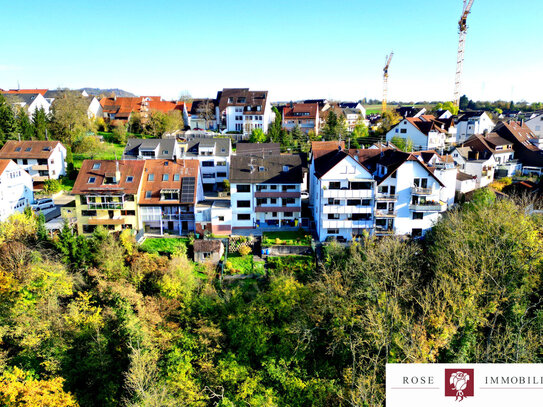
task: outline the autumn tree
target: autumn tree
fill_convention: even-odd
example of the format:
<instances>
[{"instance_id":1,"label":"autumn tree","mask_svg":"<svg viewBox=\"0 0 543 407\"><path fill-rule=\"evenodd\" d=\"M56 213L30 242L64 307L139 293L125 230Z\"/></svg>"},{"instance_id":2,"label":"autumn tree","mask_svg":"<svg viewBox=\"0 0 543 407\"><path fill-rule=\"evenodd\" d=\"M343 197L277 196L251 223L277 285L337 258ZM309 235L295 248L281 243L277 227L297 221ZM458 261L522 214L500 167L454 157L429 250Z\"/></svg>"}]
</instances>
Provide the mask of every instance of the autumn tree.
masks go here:
<instances>
[{"instance_id":1,"label":"autumn tree","mask_svg":"<svg viewBox=\"0 0 543 407\"><path fill-rule=\"evenodd\" d=\"M64 143L71 146L77 139L85 135L87 131L92 130L92 124L87 115L87 102L83 96L77 91L63 90L55 99L52 105L52 114L50 127L52 131L52 137L59 140Z\"/></svg>"}]
</instances>

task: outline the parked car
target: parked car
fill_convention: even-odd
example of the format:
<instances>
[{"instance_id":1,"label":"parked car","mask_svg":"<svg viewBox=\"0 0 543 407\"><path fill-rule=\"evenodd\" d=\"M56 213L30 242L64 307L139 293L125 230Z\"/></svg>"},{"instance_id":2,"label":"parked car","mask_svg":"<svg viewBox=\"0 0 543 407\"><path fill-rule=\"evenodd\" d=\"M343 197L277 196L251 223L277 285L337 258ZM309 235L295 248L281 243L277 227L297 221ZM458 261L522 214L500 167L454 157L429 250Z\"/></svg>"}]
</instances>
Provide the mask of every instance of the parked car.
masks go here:
<instances>
[{"instance_id":1,"label":"parked car","mask_svg":"<svg viewBox=\"0 0 543 407\"><path fill-rule=\"evenodd\" d=\"M46 199L41 199L36 201L31 207L35 212L55 207L53 200L49 198L44 198Z\"/></svg>"},{"instance_id":2,"label":"parked car","mask_svg":"<svg viewBox=\"0 0 543 407\"><path fill-rule=\"evenodd\" d=\"M309 193L307 192L301 192L301 199L308 199L309 197Z\"/></svg>"}]
</instances>

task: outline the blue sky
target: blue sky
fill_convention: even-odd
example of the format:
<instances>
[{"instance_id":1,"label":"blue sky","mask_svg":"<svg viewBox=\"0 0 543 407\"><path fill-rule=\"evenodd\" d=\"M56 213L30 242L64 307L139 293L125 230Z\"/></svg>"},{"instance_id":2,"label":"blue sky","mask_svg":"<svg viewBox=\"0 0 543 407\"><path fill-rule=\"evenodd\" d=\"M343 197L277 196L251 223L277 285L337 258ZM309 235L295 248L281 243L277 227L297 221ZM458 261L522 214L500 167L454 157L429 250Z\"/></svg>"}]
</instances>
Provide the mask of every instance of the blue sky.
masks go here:
<instances>
[{"instance_id":1,"label":"blue sky","mask_svg":"<svg viewBox=\"0 0 543 407\"><path fill-rule=\"evenodd\" d=\"M230 0L174 1L43 1L30 0L25 2L11 1L1 5L0 57L0 88L16 88L18 80L23 88L89 87L120 88L142 95L160 95L169 100L187 90L193 97L211 97L224 87L246 87L269 90L272 101L325 97L339 99L381 98L382 70L386 55L393 49L394 55L389 72L389 100L452 100L458 36L457 25L462 5L462 0L376 0L307 1L303 0L245 1ZM541 26L543 22L543 2L539 0L475 0L470 18L463 78L463 93L476 100L497 99L543 101Z\"/></svg>"}]
</instances>

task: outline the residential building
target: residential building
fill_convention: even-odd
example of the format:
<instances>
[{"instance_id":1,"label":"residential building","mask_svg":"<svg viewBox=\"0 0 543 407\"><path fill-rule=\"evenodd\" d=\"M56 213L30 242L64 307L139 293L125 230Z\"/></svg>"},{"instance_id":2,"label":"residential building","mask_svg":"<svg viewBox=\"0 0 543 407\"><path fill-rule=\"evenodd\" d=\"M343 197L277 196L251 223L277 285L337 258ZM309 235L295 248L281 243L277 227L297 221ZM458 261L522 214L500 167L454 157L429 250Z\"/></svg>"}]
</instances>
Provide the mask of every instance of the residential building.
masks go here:
<instances>
[{"instance_id":1,"label":"residential building","mask_svg":"<svg viewBox=\"0 0 543 407\"><path fill-rule=\"evenodd\" d=\"M251 91L247 88L229 88L218 92L217 99L219 107L220 123L220 128L228 132L237 132L246 135L250 134L253 129L261 129L267 133L269 124L273 121L274 117L268 95L268 91Z\"/></svg>"},{"instance_id":2,"label":"residential building","mask_svg":"<svg viewBox=\"0 0 543 407\"><path fill-rule=\"evenodd\" d=\"M417 118L426 113L426 108L418 108L414 106L405 106L397 108L396 107L396 112L401 116L404 118Z\"/></svg>"},{"instance_id":3,"label":"residential building","mask_svg":"<svg viewBox=\"0 0 543 407\"><path fill-rule=\"evenodd\" d=\"M317 135L319 131L319 108L317 103L308 104L301 103L291 104L283 108L283 127L290 132L296 125L303 132L307 134L311 131Z\"/></svg>"},{"instance_id":4,"label":"residential building","mask_svg":"<svg viewBox=\"0 0 543 407\"><path fill-rule=\"evenodd\" d=\"M358 124L363 121L367 125L361 110L354 108L343 108L343 114L345 118L348 131L352 132L357 124Z\"/></svg>"},{"instance_id":5,"label":"residential building","mask_svg":"<svg viewBox=\"0 0 543 407\"><path fill-rule=\"evenodd\" d=\"M199 161L204 191L213 191L222 190L224 181L228 179L230 167L230 159L232 151L231 139L223 137L217 138L194 137L184 143L181 143L182 157L186 159L195 159Z\"/></svg>"},{"instance_id":6,"label":"residential building","mask_svg":"<svg viewBox=\"0 0 543 407\"><path fill-rule=\"evenodd\" d=\"M477 188L477 176L465 173L461 171L458 171L456 179L456 191L464 194L472 191Z\"/></svg>"},{"instance_id":7,"label":"residential building","mask_svg":"<svg viewBox=\"0 0 543 407\"><path fill-rule=\"evenodd\" d=\"M451 154L460 171L466 174L477 177L476 188L481 188L486 186L494 180L494 175L496 167L496 161L493 155L479 152L470 146L461 146L454 149Z\"/></svg>"},{"instance_id":8,"label":"residential building","mask_svg":"<svg viewBox=\"0 0 543 407\"><path fill-rule=\"evenodd\" d=\"M366 114L366 110L363 105L359 102L339 102L339 107L343 109L353 109L358 112L362 119L365 119Z\"/></svg>"},{"instance_id":9,"label":"residential building","mask_svg":"<svg viewBox=\"0 0 543 407\"><path fill-rule=\"evenodd\" d=\"M133 113L139 113L142 119L145 123L152 111L160 111L164 113L175 111L180 111L186 125L188 121L187 104L181 101L177 102L173 101L164 101L158 96L142 96L140 97L116 97L102 98L100 101L103 113L103 117L108 120L113 124L126 124Z\"/></svg>"},{"instance_id":10,"label":"residential building","mask_svg":"<svg viewBox=\"0 0 543 407\"><path fill-rule=\"evenodd\" d=\"M188 115L188 120L186 123L192 130L212 130L217 131L219 128L219 123L218 118L220 117L218 104L216 99L193 99Z\"/></svg>"},{"instance_id":11,"label":"residential building","mask_svg":"<svg viewBox=\"0 0 543 407\"><path fill-rule=\"evenodd\" d=\"M47 140L41 141L19 141L9 140L4 145L0 151L0 159L10 159L14 161L32 176L35 183L39 183L49 179L57 179L61 176L66 175L66 148L58 141L51 141Z\"/></svg>"},{"instance_id":12,"label":"residential building","mask_svg":"<svg viewBox=\"0 0 543 407\"><path fill-rule=\"evenodd\" d=\"M100 225L111 231L120 231L126 229L130 229L136 232L143 229L138 206L138 199L142 183L142 178L146 161L142 160L84 160L71 193L76 196L75 203L75 211L78 234L88 234L93 232L96 227Z\"/></svg>"},{"instance_id":13,"label":"residential building","mask_svg":"<svg viewBox=\"0 0 543 407\"><path fill-rule=\"evenodd\" d=\"M399 137L413 144L413 150L442 150L446 147L447 134L444 123L440 122L431 116L422 116L417 118L411 117L407 117L403 119L386 134L386 141L389 142L395 137Z\"/></svg>"},{"instance_id":14,"label":"residential building","mask_svg":"<svg viewBox=\"0 0 543 407\"><path fill-rule=\"evenodd\" d=\"M148 139L130 138L127 142L122 158L125 160L167 159L174 160L181 157L181 150L175 138L155 139Z\"/></svg>"},{"instance_id":15,"label":"residential building","mask_svg":"<svg viewBox=\"0 0 543 407\"><path fill-rule=\"evenodd\" d=\"M538 113L540 114L534 115L525 121L526 126L531 130L536 139L541 140L543 139L543 113Z\"/></svg>"},{"instance_id":16,"label":"residential building","mask_svg":"<svg viewBox=\"0 0 543 407\"><path fill-rule=\"evenodd\" d=\"M34 115L35 111L41 109L47 114L49 114L51 105L46 100L41 93L35 93L10 91L6 93L1 92L6 100L11 106L23 108L30 118Z\"/></svg>"},{"instance_id":17,"label":"residential building","mask_svg":"<svg viewBox=\"0 0 543 407\"><path fill-rule=\"evenodd\" d=\"M462 114L457 118L456 123L457 130L456 137L456 143L461 144L474 134L484 134L490 132L494 127L494 123L485 111L475 111L473 112L467 112Z\"/></svg>"},{"instance_id":18,"label":"residential building","mask_svg":"<svg viewBox=\"0 0 543 407\"><path fill-rule=\"evenodd\" d=\"M301 210L301 192L304 175L304 157L300 155L278 155L263 157L256 157L249 155L236 155L231 158L230 172L232 219L232 229L273 228L296 227L300 226Z\"/></svg>"},{"instance_id":19,"label":"residential building","mask_svg":"<svg viewBox=\"0 0 543 407\"><path fill-rule=\"evenodd\" d=\"M33 184L32 177L23 169L13 161L8 159L0 159L0 222L4 221L15 212L23 212L26 206L30 205L34 202L33 193Z\"/></svg>"},{"instance_id":20,"label":"residential building","mask_svg":"<svg viewBox=\"0 0 543 407\"><path fill-rule=\"evenodd\" d=\"M195 207L198 201L202 201L204 197L198 160L146 160L138 202L141 215L142 225L146 233L153 233L162 235L166 232L181 235L195 231Z\"/></svg>"},{"instance_id":21,"label":"residential building","mask_svg":"<svg viewBox=\"0 0 543 407\"><path fill-rule=\"evenodd\" d=\"M200 263L210 263L214 265L219 263L224 252L224 247L223 243L219 240L214 240L206 239L204 240L195 240L193 245L194 261Z\"/></svg>"},{"instance_id":22,"label":"residential building","mask_svg":"<svg viewBox=\"0 0 543 407\"><path fill-rule=\"evenodd\" d=\"M241 142L236 144L236 150L235 155L240 156L253 156L257 157L274 156L281 154L280 147L280 143L253 143Z\"/></svg>"},{"instance_id":23,"label":"residential building","mask_svg":"<svg viewBox=\"0 0 543 407\"><path fill-rule=\"evenodd\" d=\"M449 110L445 109L440 109L433 112L433 114L437 120L441 120L448 119L453 117L452 113Z\"/></svg>"},{"instance_id":24,"label":"residential building","mask_svg":"<svg viewBox=\"0 0 543 407\"><path fill-rule=\"evenodd\" d=\"M497 124L493 131L496 133L502 138L512 143L515 156L523 166L522 170L524 174L534 174L541 175L543 172L543 151L542 151L530 141L536 138L534 134L529 127L525 123L513 121L504 121Z\"/></svg>"},{"instance_id":25,"label":"residential building","mask_svg":"<svg viewBox=\"0 0 543 407\"><path fill-rule=\"evenodd\" d=\"M232 212L229 199L220 199L213 201L204 201L197 203L195 211L195 232L204 235L208 233L216 235L230 235L232 232Z\"/></svg>"}]
</instances>

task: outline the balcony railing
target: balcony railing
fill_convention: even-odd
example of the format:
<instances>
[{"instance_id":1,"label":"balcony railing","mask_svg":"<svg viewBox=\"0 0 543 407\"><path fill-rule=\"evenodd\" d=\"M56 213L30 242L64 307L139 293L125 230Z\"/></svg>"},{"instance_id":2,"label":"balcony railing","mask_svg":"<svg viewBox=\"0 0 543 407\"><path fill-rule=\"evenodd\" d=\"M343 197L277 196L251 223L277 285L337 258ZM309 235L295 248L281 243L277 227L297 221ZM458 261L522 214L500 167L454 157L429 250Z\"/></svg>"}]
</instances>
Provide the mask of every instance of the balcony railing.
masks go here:
<instances>
[{"instance_id":1,"label":"balcony railing","mask_svg":"<svg viewBox=\"0 0 543 407\"><path fill-rule=\"evenodd\" d=\"M393 218L397 215L397 211L382 210L376 210L375 213L375 217L378 218Z\"/></svg>"},{"instance_id":2,"label":"balcony railing","mask_svg":"<svg viewBox=\"0 0 543 407\"><path fill-rule=\"evenodd\" d=\"M382 193L377 193L375 198L376 200L385 201L393 201L397 200L398 196L399 195L394 194Z\"/></svg>"},{"instance_id":3,"label":"balcony railing","mask_svg":"<svg viewBox=\"0 0 543 407\"><path fill-rule=\"evenodd\" d=\"M324 220L322 228L326 229L330 229L339 228L337 229L346 228L368 228L368 229L373 227L373 220Z\"/></svg>"},{"instance_id":4,"label":"balcony railing","mask_svg":"<svg viewBox=\"0 0 543 407\"><path fill-rule=\"evenodd\" d=\"M426 211L440 211L444 210L445 204L433 202L429 202L427 203L409 204L409 209L413 211L425 212Z\"/></svg>"},{"instance_id":5,"label":"balcony railing","mask_svg":"<svg viewBox=\"0 0 543 407\"><path fill-rule=\"evenodd\" d=\"M373 198L373 189L362 189L358 190L340 189L327 189L323 191L323 195L322 193L323 198Z\"/></svg>"},{"instance_id":6,"label":"balcony railing","mask_svg":"<svg viewBox=\"0 0 543 407\"><path fill-rule=\"evenodd\" d=\"M125 224L125 219L123 218L118 217L112 218L101 218L93 217L88 219L88 224L91 225L121 225Z\"/></svg>"},{"instance_id":7,"label":"balcony railing","mask_svg":"<svg viewBox=\"0 0 543 407\"><path fill-rule=\"evenodd\" d=\"M325 204L323 207L323 213L327 214L332 213L342 214L361 213L372 213L372 206L354 205L331 205Z\"/></svg>"},{"instance_id":8,"label":"balcony railing","mask_svg":"<svg viewBox=\"0 0 543 407\"><path fill-rule=\"evenodd\" d=\"M433 189L431 188L425 188L413 186L411 189L412 194L417 195L432 195L433 193Z\"/></svg>"},{"instance_id":9,"label":"balcony railing","mask_svg":"<svg viewBox=\"0 0 543 407\"><path fill-rule=\"evenodd\" d=\"M378 235L392 235L394 234L394 230L392 229L375 228L375 234Z\"/></svg>"},{"instance_id":10,"label":"balcony railing","mask_svg":"<svg viewBox=\"0 0 543 407\"><path fill-rule=\"evenodd\" d=\"M88 202L87 204L89 209L124 209L124 203L122 202Z\"/></svg>"}]
</instances>

